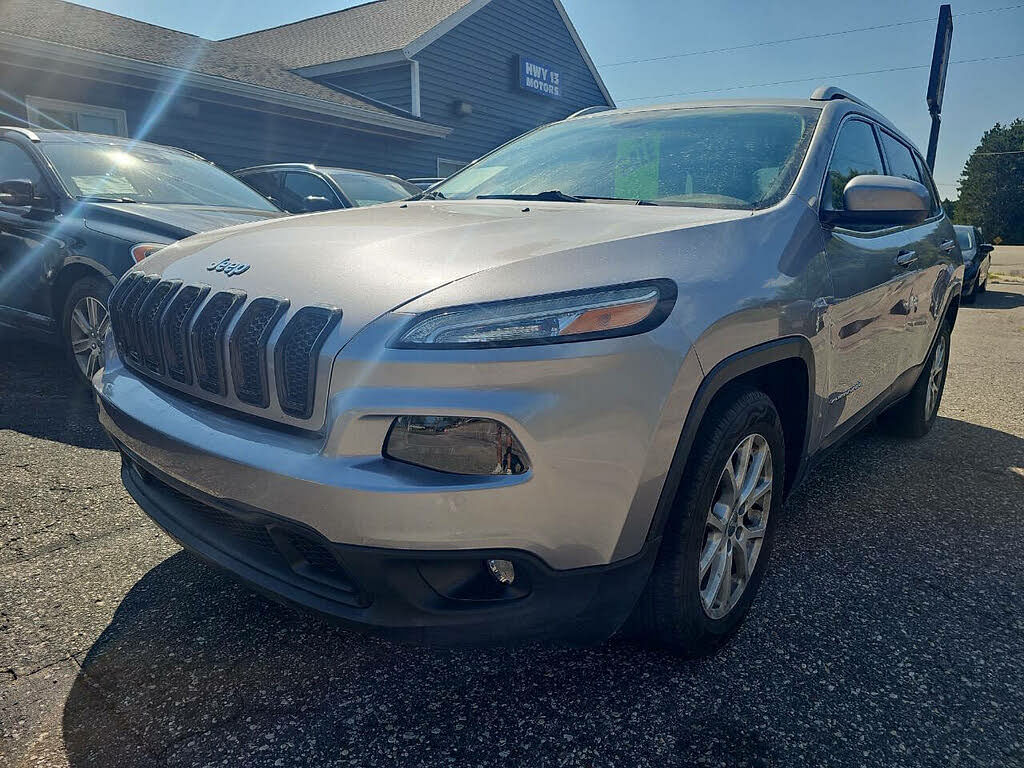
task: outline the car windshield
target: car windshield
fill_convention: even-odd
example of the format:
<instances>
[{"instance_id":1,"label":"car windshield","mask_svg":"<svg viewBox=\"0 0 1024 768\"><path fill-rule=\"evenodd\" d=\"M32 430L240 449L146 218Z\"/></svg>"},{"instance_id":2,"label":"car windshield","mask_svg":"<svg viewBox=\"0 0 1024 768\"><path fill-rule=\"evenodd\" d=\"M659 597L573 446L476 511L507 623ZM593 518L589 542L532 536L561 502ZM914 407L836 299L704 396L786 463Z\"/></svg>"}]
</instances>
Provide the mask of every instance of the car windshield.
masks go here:
<instances>
[{"instance_id":1,"label":"car windshield","mask_svg":"<svg viewBox=\"0 0 1024 768\"><path fill-rule=\"evenodd\" d=\"M348 171L328 171L331 178L340 185L344 193L353 204L360 207L367 206L409 198L412 193L399 183L393 180L379 176Z\"/></svg>"},{"instance_id":2,"label":"car windshield","mask_svg":"<svg viewBox=\"0 0 1024 768\"><path fill-rule=\"evenodd\" d=\"M574 197L636 200L665 205L749 209L764 207L780 200L792 186L820 111L813 107L717 107L602 114L556 123L527 134L473 164L431 190L430 195L450 199L470 199L482 196L524 196L555 192ZM549 194L542 199L560 199Z\"/></svg>"},{"instance_id":3,"label":"car windshield","mask_svg":"<svg viewBox=\"0 0 1024 768\"><path fill-rule=\"evenodd\" d=\"M150 145L140 145L73 142L54 142L45 145L44 152L71 194L81 199L99 199L133 203L178 204L269 210L277 210L272 204L245 184L213 165L182 152Z\"/></svg>"},{"instance_id":4,"label":"car windshield","mask_svg":"<svg viewBox=\"0 0 1024 768\"><path fill-rule=\"evenodd\" d=\"M972 249L974 246L972 232L970 227L955 227L956 236L960 247L962 251Z\"/></svg>"}]
</instances>

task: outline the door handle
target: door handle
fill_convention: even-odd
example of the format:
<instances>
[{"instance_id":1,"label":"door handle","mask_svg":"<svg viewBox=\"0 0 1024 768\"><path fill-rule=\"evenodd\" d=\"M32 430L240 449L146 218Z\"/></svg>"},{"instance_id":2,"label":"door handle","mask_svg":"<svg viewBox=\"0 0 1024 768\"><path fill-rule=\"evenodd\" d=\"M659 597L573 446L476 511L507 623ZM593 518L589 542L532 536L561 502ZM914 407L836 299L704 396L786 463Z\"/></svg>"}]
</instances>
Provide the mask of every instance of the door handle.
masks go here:
<instances>
[{"instance_id":1,"label":"door handle","mask_svg":"<svg viewBox=\"0 0 1024 768\"><path fill-rule=\"evenodd\" d=\"M949 252L953 250L955 244L954 240L950 239L950 240L943 241L940 245L940 249L945 252Z\"/></svg>"},{"instance_id":2,"label":"door handle","mask_svg":"<svg viewBox=\"0 0 1024 768\"><path fill-rule=\"evenodd\" d=\"M917 259L915 251L909 250L901 250L897 255L894 261L896 265L903 267L913 264Z\"/></svg>"}]
</instances>

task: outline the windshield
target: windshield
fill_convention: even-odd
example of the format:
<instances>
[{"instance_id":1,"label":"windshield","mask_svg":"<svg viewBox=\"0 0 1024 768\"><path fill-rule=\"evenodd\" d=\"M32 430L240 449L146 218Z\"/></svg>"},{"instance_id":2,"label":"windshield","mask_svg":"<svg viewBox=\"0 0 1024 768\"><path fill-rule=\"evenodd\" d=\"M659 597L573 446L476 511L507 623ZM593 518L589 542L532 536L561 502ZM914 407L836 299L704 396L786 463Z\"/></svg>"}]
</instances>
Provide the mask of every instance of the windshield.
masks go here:
<instances>
[{"instance_id":1,"label":"windshield","mask_svg":"<svg viewBox=\"0 0 1024 768\"><path fill-rule=\"evenodd\" d=\"M449 199L470 199L480 196L537 194L555 190L571 196L640 200L658 204L747 209L772 205L788 192L796 176L819 112L816 108L786 107L713 107L630 113L610 113L556 123L536 130L492 153L431 190L431 194Z\"/></svg>"},{"instance_id":2,"label":"windshield","mask_svg":"<svg viewBox=\"0 0 1024 768\"><path fill-rule=\"evenodd\" d=\"M393 180L378 176L345 171L328 171L329 175L340 185L347 198L355 205L360 207L409 198L412 193L399 183Z\"/></svg>"},{"instance_id":3,"label":"windshield","mask_svg":"<svg viewBox=\"0 0 1024 768\"><path fill-rule=\"evenodd\" d=\"M97 198L128 202L160 204L180 204L265 210L277 210L272 204L245 184L213 165L178 151L147 145L137 146L74 142L56 142L45 144L45 153L71 194L79 198Z\"/></svg>"},{"instance_id":4,"label":"windshield","mask_svg":"<svg viewBox=\"0 0 1024 768\"><path fill-rule=\"evenodd\" d=\"M960 247L962 251L972 249L974 245L971 227L955 227L956 236Z\"/></svg>"}]
</instances>

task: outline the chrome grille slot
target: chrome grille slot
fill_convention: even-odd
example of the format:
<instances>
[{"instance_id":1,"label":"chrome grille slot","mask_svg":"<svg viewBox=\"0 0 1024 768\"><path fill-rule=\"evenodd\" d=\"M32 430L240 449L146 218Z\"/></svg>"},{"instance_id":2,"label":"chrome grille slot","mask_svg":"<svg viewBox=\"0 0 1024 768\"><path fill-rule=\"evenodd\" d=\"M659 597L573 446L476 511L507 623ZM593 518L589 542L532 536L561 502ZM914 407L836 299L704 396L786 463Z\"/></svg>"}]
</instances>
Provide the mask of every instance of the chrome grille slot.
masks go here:
<instances>
[{"instance_id":1,"label":"chrome grille slot","mask_svg":"<svg viewBox=\"0 0 1024 768\"><path fill-rule=\"evenodd\" d=\"M137 322L137 311L142 301L152 288L159 282L159 278L155 276L145 276L135 281L127 293L121 305L121 311L123 327L123 344L128 359L137 362L141 362L141 357L138 343Z\"/></svg>"},{"instance_id":2,"label":"chrome grille slot","mask_svg":"<svg viewBox=\"0 0 1024 768\"><path fill-rule=\"evenodd\" d=\"M341 310L333 307L312 306L302 308L290 319L275 346L275 368L279 401L283 411L299 418L309 418L312 412L315 392L315 382L318 356L328 335L341 318Z\"/></svg>"},{"instance_id":3,"label":"chrome grille slot","mask_svg":"<svg viewBox=\"0 0 1024 768\"><path fill-rule=\"evenodd\" d=\"M181 285L181 280L160 281L139 306L137 317L137 334L142 362L148 369L158 374L163 374L164 364L161 352L159 320L174 294Z\"/></svg>"},{"instance_id":4,"label":"chrome grille slot","mask_svg":"<svg viewBox=\"0 0 1024 768\"><path fill-rule=\"evenodd\" d=\"M267 372L267 343L274 328L288 306L289 301L271 298L256 298L246 307L232 333L229 345L235 394L241 401L264 408L269 405L269 390Z\"/></svg>"},{"instance_id":5,"label":"chrome grille slot","mask_svg":"<svg viewBox=\"0 0 1024 768\"><path fill-rule=\"evenodd\" d=\"M226 379L223 349L226 329L236 311L245 298L245 293L232 291L222 291L213 295L200 312L193 326L191 338L193 359L197 384L204 390L219 395L224 395L226 391Z\"/></svg>"},{"instance_id":6,"label":"chrome grille slot","mask_svg":"<svg viewBox=\"0 0 1024 768\"><path fill-rule=\"evenodd\" d=\"M142 277L142 273L132 272L127 274L118 282L108 298L108 310L111 326L119 353L123 359L128 356L124 348L123 309L124 302L135 283Z\"/></svg>"},{"instance_id":7,"label":"chrome grille slot","mask_svg":"<svg viewBox=\"0 0 1024 768\"><path fill-rule=\"evenodd\" d=\"M210 290L208 286L185 285L175 296L165 311L161 319L161 341L166 368L169 376L177 382L188 385L192 384L188 337L189 322L195 311Z\"/></svg>"}]
</instances>

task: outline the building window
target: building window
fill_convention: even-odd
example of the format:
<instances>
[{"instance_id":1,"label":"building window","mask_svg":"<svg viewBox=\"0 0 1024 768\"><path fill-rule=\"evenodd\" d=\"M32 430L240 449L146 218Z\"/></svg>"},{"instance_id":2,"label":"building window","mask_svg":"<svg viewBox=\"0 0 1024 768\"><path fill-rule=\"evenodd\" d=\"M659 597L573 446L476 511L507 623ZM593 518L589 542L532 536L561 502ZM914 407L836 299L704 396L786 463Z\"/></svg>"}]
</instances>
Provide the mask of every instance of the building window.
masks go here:
<instances>
[{"instance_id":1,"label":"building window","mask_svg":"<svg viewBox=\"0 0 1024 768\"><path fill-rule=\"evenodd\" d=\"M34 96L26 96L28 122L35 127L51 129L64 129L118 136L127 136L125 110L113 108L90 105Z\"/></svg>"},{"instance_id":2,"label":"building window","mask_svg":"<svg viewBox=\"0 0 1024 768\"><path fill-rule=\"evenodd\" d=\"M441 178L446 178L450 176L467 165L467 163L461 161L437 157L437 175Z\"/></svg>"}]
</instances>

